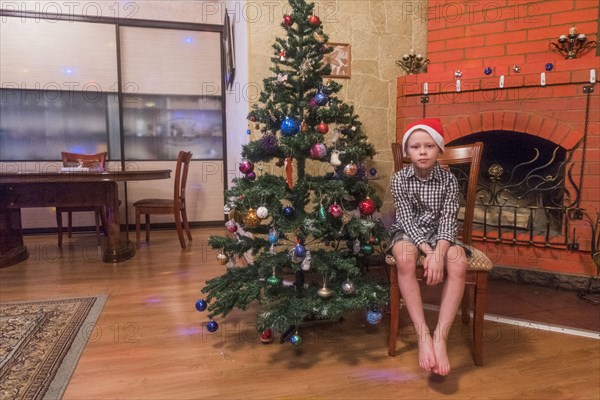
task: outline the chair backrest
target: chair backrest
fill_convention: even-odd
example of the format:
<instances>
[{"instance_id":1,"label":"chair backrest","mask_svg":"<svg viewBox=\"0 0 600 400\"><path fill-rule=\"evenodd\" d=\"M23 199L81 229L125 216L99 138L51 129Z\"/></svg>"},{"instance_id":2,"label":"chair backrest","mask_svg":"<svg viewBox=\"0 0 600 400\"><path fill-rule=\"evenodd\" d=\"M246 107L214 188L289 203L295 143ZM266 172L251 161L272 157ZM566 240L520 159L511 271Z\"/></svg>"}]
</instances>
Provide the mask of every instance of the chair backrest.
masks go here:
<instances>
[{"instance_id":1,"label":"chair backrest","mask_svg":"<svg viewBox=\"0 0 600 400\"><path fill-rule=\"evenodd\" d=\"M466 244L471 244L472 240L473 214L474 216L475 200L480 166L483 149L483 143L478 142L468 145L446 147L443 154L438 157L440 165L449 167L460 165L465 165L469 167L468 181L468 185L464 194L465 199L464 210L464 218L462 228L461 241ZM392 143L392 149L395 171L399 171L404 165L409 165L411 160L402 156L402 147L401 143Z\"/></svg>"},{"instance_id":2,"label":"chair backrest","mask_svg":"<svg viewBox=\"0 0 600 400\"><path fill-rule=\"evenodd\" d=\"M107 152L103 152L94 154L85 154L66 152L61 152L63 166L67 167L72 166L79 166L97 169L103 171L106 169L106 164Z\"/></svg>"},{"instance_id":3,"label":"chair backrest","mask_svg":"<svg viewBox=\"0 0 600 400\"><path fill-rule=\"evenodd\" d=\"M174 192L175 207L180 206L185 206L185 195L188 173L190 162L192 158L192 153L190 152L180 151L178 155L175 177Z\"/></svg>"}]
</instances>

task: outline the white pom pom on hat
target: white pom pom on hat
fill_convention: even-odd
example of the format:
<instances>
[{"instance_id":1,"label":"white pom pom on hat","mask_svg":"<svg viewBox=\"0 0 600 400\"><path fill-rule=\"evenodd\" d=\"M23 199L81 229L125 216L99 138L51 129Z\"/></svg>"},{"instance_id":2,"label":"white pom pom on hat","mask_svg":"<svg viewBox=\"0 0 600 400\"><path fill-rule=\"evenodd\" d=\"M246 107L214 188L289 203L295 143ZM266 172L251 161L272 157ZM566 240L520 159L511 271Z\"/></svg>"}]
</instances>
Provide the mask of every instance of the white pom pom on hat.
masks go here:
<instances>
[{"instance_id":1,"label":"white pom pom on hat","mask_svg":"<svg viewBox=\"0 0 600 400\"><path fill-rule=\"evenodd\" d=\"M407 126L406 130L403 137L402 142L403 156L408 157L406 146L408 139L413 132L419 129L426 131L432 138L436 143L440 149L443 154L444 150L444 134L442 124L440 118L425 118L417 121Z\"/></svg>"}]
</instances>

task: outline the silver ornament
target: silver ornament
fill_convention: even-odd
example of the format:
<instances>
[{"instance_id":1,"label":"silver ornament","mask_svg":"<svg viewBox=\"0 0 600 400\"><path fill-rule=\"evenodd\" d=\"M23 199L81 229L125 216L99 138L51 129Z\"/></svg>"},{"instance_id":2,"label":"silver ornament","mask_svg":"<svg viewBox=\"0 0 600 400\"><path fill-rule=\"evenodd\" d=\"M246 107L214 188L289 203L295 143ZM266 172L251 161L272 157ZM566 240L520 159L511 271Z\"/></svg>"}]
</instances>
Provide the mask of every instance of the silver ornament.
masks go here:
<instances>
[{"instance_id":1,"label":"silver ornament","mask_svg":"<svg viewBox=\"0 0 600 400\"><path fill-rule=\"evenodd\" d=\"M355 292L356 289L354 283L348 279L342 283L342 289L343 293L347 294L351 294Z\"/></svg>"},{"instance_id":2,"label":"silver ornament","mask_svg":"<svg viewBox=\"0 0 600 400\"><path fill-rule=\"evenodd\" d=\"M303 271L307 271L310 270L311 266L311 256L310 251L306 251L306 254L303 261L302 260L301 268Z\"/></svg>"},{"instance_id":3,"label":"silver ornament","mask_svg":"<svg viewBox=\"0 0 600 400\"><path fill-rule=\"evenodd\" d=\"M269 212L267 208L263 206L260 206L256 211L258 218L263 219L267 218L269 216Z\"/></svg>"}]
</instances>

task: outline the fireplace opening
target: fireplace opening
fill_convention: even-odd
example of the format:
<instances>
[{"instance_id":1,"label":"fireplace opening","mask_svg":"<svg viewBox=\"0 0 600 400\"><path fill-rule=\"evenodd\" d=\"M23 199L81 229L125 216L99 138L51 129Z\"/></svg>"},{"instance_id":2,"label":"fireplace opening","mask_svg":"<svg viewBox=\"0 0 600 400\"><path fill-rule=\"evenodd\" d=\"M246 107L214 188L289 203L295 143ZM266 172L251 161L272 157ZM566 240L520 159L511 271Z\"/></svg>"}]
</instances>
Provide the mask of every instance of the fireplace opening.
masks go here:
<instances>
[{"instance_id":1,"label":"fireplace opening","mask_svg":"<svg viewBox=\"0 0 600 400\"><path fill-rule=\"evenodd\" d=\"M529 242L533 241L534 236L544 236L547 243L550 237L562 236L566 233L564 205L570 194L565 191L565 167L571 155L562 147L548 140L530 134L507 131L486 131L462 137L449 143L448 146L470 144L476 142L484 142L478 187L474 224L483 230L483 239L487 235L498 238L511 236L515 243L518 234L529 233ZM466 177L467 171L457 171Z\"/></svg>"}]
</instances>

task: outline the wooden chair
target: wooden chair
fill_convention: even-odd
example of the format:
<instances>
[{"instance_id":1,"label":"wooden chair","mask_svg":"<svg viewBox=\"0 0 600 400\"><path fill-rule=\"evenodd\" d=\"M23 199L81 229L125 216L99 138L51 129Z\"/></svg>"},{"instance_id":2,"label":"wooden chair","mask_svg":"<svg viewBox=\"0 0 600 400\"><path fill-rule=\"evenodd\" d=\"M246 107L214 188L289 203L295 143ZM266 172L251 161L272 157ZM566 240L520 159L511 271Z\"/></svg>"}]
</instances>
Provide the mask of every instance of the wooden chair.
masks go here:
<instances>
[{"instance_id":1,"label":"wooden chair","mask_svg":"<svg viewBox=\"0 0 600 400\"><path fill-rule=\"evenodd\" d=\"M72 237L72 212L94 212L95 216L95 220L96 232L98 244L101 244L100 223L104 228L107 224L103 207L99 206L74 206L70 207L56 207L56 217L58 229L58 246L62 248L63 235L62 212L68 212L68 223L67 230L69 239ZM96 170L104 171L106 167L107 152L103 152L94 154L83 154L67 152L61 152L62 161L64 167L85 167Z\"/></svg>"},{"instance_id":2,"label":"wooden chair","mask_svg":"<svg viewBox=\"0 0 600 400\"><path fill-rule=\"evenodd\" d=\"M140 245L140 218L141 214L145 214L146 241L149 242L150 226L150 214L174 214L176 227L180 242L181 248L187 248L183 234L183 229L185 229L188 238L191 242L192 238L187 217L185 196L189 165L192 158L192 153L188 152L180 151L178 155L175 177L174 188L174 194L172 199L143 199L135 202L133 205L136 215L136 241L138 249Z\"/></svg>"},{"instance_id":3,"label":"wooden chair","mask_svg":"<svg viewBox=\"0 0 600 400\"><path fill-rule=\"evenodd\" d=\"M469 169L467 193L465 193L464 216L462 227L459 231L459 236L463 243L471 249L472 254L468 261L468 268L466 278L466 289L462 300L461 309L463 323L469 324L470 320L470 288L473 288L473 321L472 325L473 357L475 365L483 365L483 328L486 300L488 274L493 265L489 258L481 251L472 247L472 232L475 198L483 144L479 142L473 144L457 147L446 147L444 153L440 155L439 161L442 166L468 165ZM385 259L389 267L390 287L390 324L388 348L388 355L395 356L399 320L400 302L401 296L398 285L397 268L393 256L389 255ZM410 159L402 157L402 143L392 143L395 171L400 170L404 164L410 163ZM417 262L420 266L424 257L419 257Z\"/></svg>"}]
</instances>

